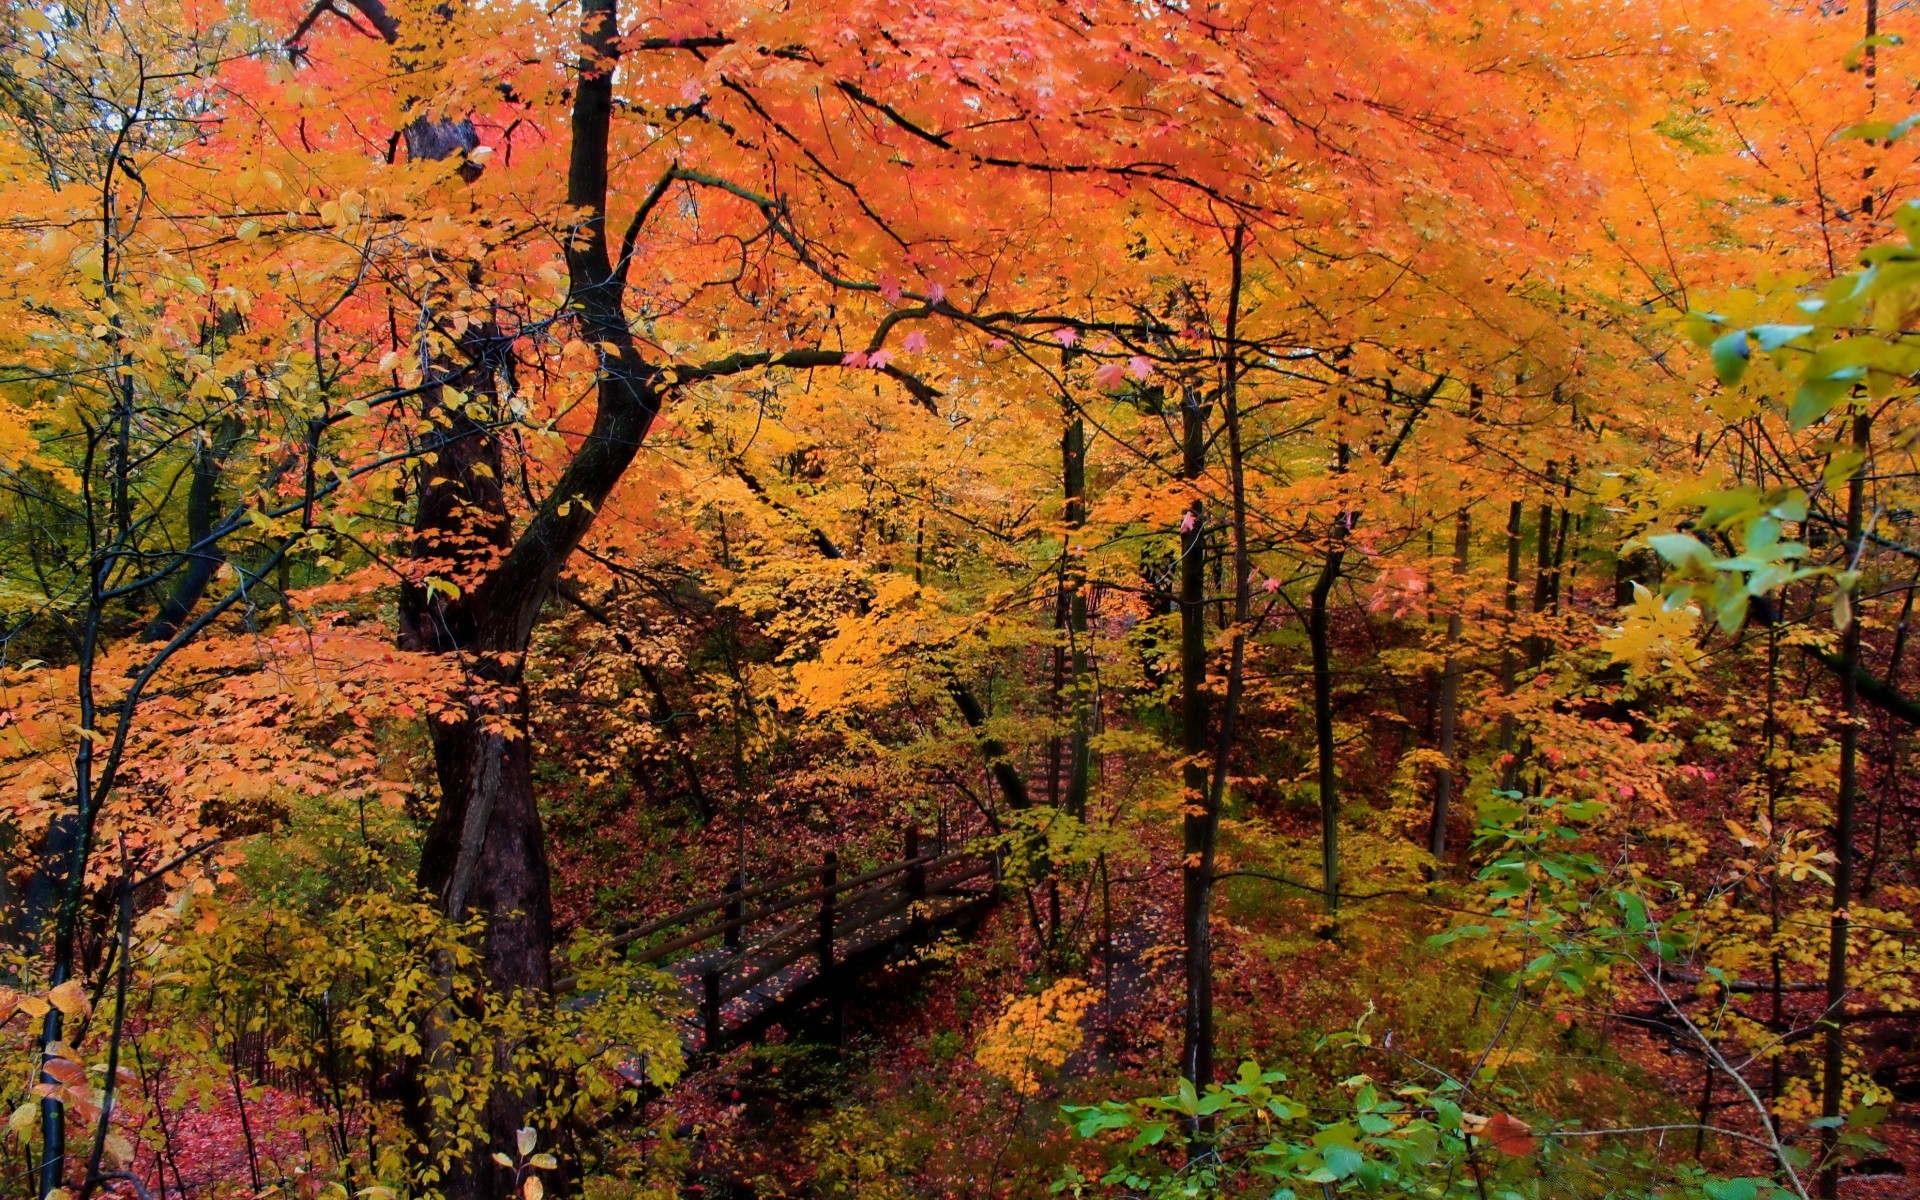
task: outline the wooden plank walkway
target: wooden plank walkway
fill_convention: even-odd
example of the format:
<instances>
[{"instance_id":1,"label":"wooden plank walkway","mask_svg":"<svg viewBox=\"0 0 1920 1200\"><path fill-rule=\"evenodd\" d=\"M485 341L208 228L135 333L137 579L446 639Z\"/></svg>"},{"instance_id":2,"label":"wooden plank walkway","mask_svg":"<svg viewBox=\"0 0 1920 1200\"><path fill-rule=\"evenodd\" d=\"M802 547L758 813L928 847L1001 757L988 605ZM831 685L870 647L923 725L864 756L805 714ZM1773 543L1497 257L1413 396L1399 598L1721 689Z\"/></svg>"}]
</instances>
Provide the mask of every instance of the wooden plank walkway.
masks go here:
<instances>
[{"instance_id":1,"label":"wooden plank walkway","mask_svg":"<svg viewBox=\"0 0 1920 1200\"><path fill-rule=\"evenodd\" d=\"M773 1024L789 1020L816 1002L834 1002L864 975L940 932L978 918L994 900L997 888L996 863L971 851L922 853L919 830L906 831L904 858L842 880L837 855L830 851L821 865L748 886L736 875L723 895L619 932L614 945L646 945L631 960L656 964L683 982L693 1015L683 1024L682 1037L689 1057L748 1041Z\"/></svg>"}]
</instances>

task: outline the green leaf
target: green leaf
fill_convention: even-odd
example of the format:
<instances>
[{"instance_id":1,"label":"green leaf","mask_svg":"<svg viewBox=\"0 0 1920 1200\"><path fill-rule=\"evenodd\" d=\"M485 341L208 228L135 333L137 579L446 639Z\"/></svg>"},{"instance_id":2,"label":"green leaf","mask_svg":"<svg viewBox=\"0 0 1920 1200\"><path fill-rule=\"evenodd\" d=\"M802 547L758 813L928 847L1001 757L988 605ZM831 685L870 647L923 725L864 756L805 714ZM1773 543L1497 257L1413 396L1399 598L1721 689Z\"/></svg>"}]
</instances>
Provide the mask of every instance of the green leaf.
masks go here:
<instances>
[{"instance_id":1,"label":"green leaf","mask_svg":"<svg viewBox=\"0 0 1920 1200\"><path fill-rule=\"evenodd\" d=\"M1745 329L1732 331L1714 340L1710 348L1710 355L1720 382L1729 387L1736 385L1740 380L1750 359L1751 352Z\"/></svg>"},{"instance_id":2,"label":"green leaf","mask_svg":"<svg viewBox=\"0 0 1920 1200\"><path fill-rule=\"evenodd\" d=\"M1874 121L1862 122L1848 127L1835 136L1844 139L1863 139L1874 140L1883 139L1890 144L1900 139L1920 121L1920 114L1915 114L1897 122Z\"/></svg>"},{"instance_id":3,"label":"green leaf","mask_svg":"<svg viewBox=\"0 0 1920 1200\"><path fill-rule=\"evenodd\" d=\"M1730 634L1737 633L1745 624L1751 601L1751 595L1743 590L1722 601L1716 608L1716 618L1718 626L1723 632Z\"/></svg>"},{"instance_id":4,"label":"green leaf","mask_svg":"<svg viewBox=\"0 0 1920 1200\"><path fill-rule=\"evenodd\" d=\"M1804 521L1808 514L1808 498L1803 489L1793 488L1783 492L1769 493L1767 501L1770 505L1768 511L1770 515L1782 521L1799 522Z\"/></svg>"},{"instance_id":5,"label":"green leaf","mask_svg":"<svg viewBox=\"0 0 1920 1200\"><path fill-rule=\"evenodd\" d=\"M1782 523L1775 517L1763 516L1749 523L1742 544L1746 555L1765 559L1770 557L1769 553L1778 542Z\"/></svg>"},{"instance_id":6,"label":"green leaf","mask_svg":"<svg viewBox=\"0 0 1920 1200\"><path fill-rule=\"evenodd\" d=\"M1855 446L1846 446L1834 451L1822 473L1823 484L1829 491L1836 490L1854 475L1864 461L1864 450Z\"/></svg>"},{"instance_id":7,"label":"green leaf","mask_svg":"<svg viewBox=\"0 0 1920 1200\"><path fill-rule=\"evenodd\" d=\"M1483 936L1490 932L1489 927L1475 924L1456 927L1430 936L1425 941L1429 947L1438 948L1462 938Z\"/></svg>"},{"instance_id":8,"label":"green leaf","mask_svg":"<svg viewBox=\"0 0 1920 1200\"><path fill-rule=\"evenodd\" d=\"M1873 48L1900 46L1903 40L1897 35L1887 34L1877 34L1862 39L1849 50L1843 60L1845 68L1850 71L1859 69L1866 51Z\"/></svg>"},{"instance_id":9,"label":"green leaf","mask_svg":"<svg viewBox=\"0 0 1920 1200\"><path fill-rule=\"evenodd\" d=\"M1638 895L1629 891L1618 891L1616 896L1628 929L1638 934L1648 928L1650 923L1644 900Z\"/></svg>"},{"instance_id":10,"label":"green leaf","mask_svg":"<svg viewBox=\"0 0 1920 1200\"><path fill-rule=\"evenodd\" d=\"M1364 1160L1359 1151L1349 1146L1336 1143L1325 1147L1322 1154L1326 1168L1334 1181L1347 1177L1360 1167Z\"/></svg>"},{"instance_id":11,"label":"green leaf","mask_svg":"<svg viewBox=\"0 0 1920 1200\"><path fill-rule=\"evenodd\" d=\"M1769 354L1795 339L1814 332L1816 327L1810 324L1800 325L1778 324L1764 324L1755 327L1750 331L1760 350Z\"/></svg>"},{"instance_id":12,"label":"green leaf","mask_svg":"<svg viewBox=\"0 0 1920 1200\"><path fill-rule=\"evenodd\" d=\"M1847 1113L1846 1122L1850 1128L1871 1128L1883 1122L1889 1114L1889 1109L1885 1106L1857 1106Z\"/></svg>"},{"instance_id":13,"label":"green leaf","mask_svg":"<svg viewBox=\"0 0 1920 1200\"><path fill-rule=\"evenodd\" d=\"M1702 1180L1702 1189L1710 1200L1757 1200L1761 1186L1766 1180L1751 1177L1729 1180Z\"/></svg>"},{"instance_id":14,"label":"green leaf","mask_svg":"<svg viewBox=\"0 0 1920 1200\"><path fill-rule=\"evenodd\" d=\"M1805 380L1797 391L1789 410L1790 426L1794 432L1799 432L1821 419L1837 404L1847 396L1854 382L1866 373L1864 368L1846 368L1841 375Z\"/></svg>"},{"instance_id":15,"label":"green leaf","mask_svg":"<svg viewBox=\"0 0 1920 1200\"><path fill-rule=\"evenodd\" d=\"M1702 570L1710 570L1713 560L1712 552L1705 545L1690 535L1682 533L1652 535L1646 539L1649 546L1664 559L1675 566L1683 568L1692 567Z\"/></svg>"}]
</instances>

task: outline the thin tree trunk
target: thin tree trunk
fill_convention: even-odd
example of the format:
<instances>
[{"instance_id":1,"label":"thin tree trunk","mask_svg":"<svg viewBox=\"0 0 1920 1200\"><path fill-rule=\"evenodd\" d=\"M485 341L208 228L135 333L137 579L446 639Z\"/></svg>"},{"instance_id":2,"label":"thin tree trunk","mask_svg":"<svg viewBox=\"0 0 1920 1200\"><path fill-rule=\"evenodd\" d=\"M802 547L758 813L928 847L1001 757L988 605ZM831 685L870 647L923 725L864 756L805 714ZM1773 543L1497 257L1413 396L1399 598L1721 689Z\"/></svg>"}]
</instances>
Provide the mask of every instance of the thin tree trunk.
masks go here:
<instances>
[{"instance_id":1,"label":"thin tree trunk","mask_svg":"<svg viewBox=\"0 0 1920 1200\"><path fill-rule=\"evenodd\" d=\"M1082 546L1075 540L1086 520L1086 433L1084 421L1075 415L1068 421L1063 435L1062 460L1068 534L1064 565L1065 626L1068 639L1070 722L1067 746L1068 755L1063 808L1076 819L1084 818L1090 786L1091 656L1086 577Z\"/></svg>"},{"instance_id":2,"label":"thin tree trunk","mask_svg":"<svg viewBox=\"0 0 1920 1200\"><path fill-rule=\"evenodd\" d=\"M1562 505L1560 509L1558 527L1552 559L1549 612L1556 617L1561 614L1562 599L1567 583L1566 567L1569 536L1572 516L1570 504L1573 486L1572 463L1563 481Z\"/></svg>"},{"instance_id":3,"label":"thin tree trunk","mask_svg":"<svg viewBox=\"0 0 1920 1200\"><path fill-rule=\"evenodd\" d=\"M143 633L144 642L167 642L184 626L225 558L216 530L219 519L219 490L226 460L239 440L244 425L231 415L216 422L195 454L185 513L187 546L183 554L187 559L166 599Z\"/></svg>"},{"instance_id":4,"label":"thin tree trunk","mask_svg":"<svg viewBox=\"0 0 1920 1200\"><path fill-rule=\"evenodd\" d=\"M1318 793L1322 826L1323 899L1326 913L1337 914L1339 907L1339 848L1337 772L1330 655L1329 596L1344 563L1344 543L1328 549L1309 599L1308 630L1311 658Z\"/></svg>"},{"instance_id":5,"label":"thin tree trunk","mask_svg":"<svg viewBox=\"0 0 1920 1200\"><path fill-rule=\"evenodd\" d=\"M1839 777L1833 840L1834 863L1828 973L1824 1017L1826 1032L1821 1098L1823 1119L1839 1117L1845 1086L1845 1031L1840 1018L1848 990L1849 908L1851 904L1857 791L1858 728L1858 669L1860 653L1859 591L1856 585L1842 632L1841 721ZM1871 418L1863 413L1854 418L1853 441L1862 458L1849 483L1846 549L1850 569L1857 570L1863 541L1865 479ZM1835 1200L1838 1194L1837 1130L1829 1126L1821 1134L1827 1157L1819 1180L1823 1200Z\"/></svg>"},{"instance_id":6,"label":"thin tree trunk","mask_svg":"<svg viewBox=\"0 0 1920 1200\"><path fill-rule=\"evenodd\" d=\"M1553 563L1552 559L1553 525L1554 509L1549 495L1543 499L1539 509L1536 531L1536 575L1531 608L1531 613L1535 619L1534 628L1527 638L1527 659L1529 667L1538 666L1546 659L1547 641L1539 631L1539 618L1548 608L1551 599ZM1549 489L1557 480L1554 463L1548 462L1546 472Z\"/></svg>"},{"instance_id":7,"label":"thin tree trunk","mask_svg":"<svg viewBox=\"0 0 1920 1200\"><path fill-rule=\"evenodd\" d=\"M1500 685L1502 697L1511 697L1516 687L1516 659L1513 630L1517 618L1523 509L1522 501L1515 499L1509 506L1506 534L1505 612L1506 616L1506 635L1503 642L1500 670ZM1502 713L1499 724L1499 745L1503 758L1501 785L1504 790L1511 790L1517 777L1518 764L1516 754L1514 717L1510 711Z\"/></svg>"},{"instance_id":8,"label":"thin tree trunk","mask_svg":"<svg viewBox=\"0 0 1920 1200\"><path fill-rule=\"evenodd\" d=\"M1877 790L1870 854L1860 889L1862 895L1870 895L1874 886L1874 878L1882 862L1884 825L1889 794L1899 794L1902 731L1897 723L1890 723L1888 730L1886 765L1881 787ZM1889 656L1886 679L1890 688L1897 689L1909 631L1916 590L1920 590L1920 573L1917 573L1906 589Z\"/></svg>"},{"instance_id":9,"label":"thin tree trunk","mask_svg":"<svg viewBox=\"0 0 1920 1200\"><path fill-rule=\"evenodd\" d=\"M1337 914L1339 907L1339 803L1332 691L1329 606L1331 590L1341 574L1353 513L1343 511L1336 516L1322 568L1309 595L1308 627L1311 661L1318 791L1322 829L1323 904L1328 915ZM1337 446L1336 473L1344 473L1351 451L1344 441Z\"/></svg>"},{"instance_id":10,"label":"thin tree trunk","mask_svg":"<svg viewBox=\"0 0 1920 1200\"><path fill-rule=\"evenodd\" d=\"M1447 631L1447 653L1443 666L1438 743L1438 750L1446 761L1437 772L1433 807L1429 832L1429 848L1437 863L1445 863L1447 843L1447 831L1455 784L1454 758L1461 668L1457 650L1463 631L1464 595L1457 597L1448 618ZM1470 508L1463 507L1456 518L1453 571L1457 580L1467 573L1471 539Z\"/></svg>"},{"instance_id":11,"label":"thin tree trunk","mask_svg":"<svg viewBox=\"0 0 1920 1200\"><path fill-rule=\"evenodd\" d=\"M1226 354L1222 398L1231 502L1230 525L1234 581L1231 646L1226 691L1210 777L1199 758L1206 739L1205 631L1196 571L1190 587L1183 587L1183 688L1188 706L1183 712L1183 750L1188 759L1184 774L1186 817L1183 823L1187 999L1185 1062L1187 1078L1198 1092L1213 1082L1214 1028L1210 915L1221 808L1243 686L1246 629L1251 601L1244 462L1238 407L1238 321L1242 293L1245 229L1236 226L1231 245L1231 279L1226 320ZM1197 407L1190 407L1182 474L1196 482L1204 472L1205 416ZM1202 512L1197 500L1190 547L1195 554L1204 546Z\"/></svg>"},{"instance_id":12,"label":"thin tree trunk","mask_svg":"<svg viewBox=\"0 0 1920 1200\"><path fill-rule=\"evenodd\" d=\"M1184 1022L1183 1073L1197 1090L1205 1087L1212 1074L1212 997L1209 877L1205 862L1209 834L1208 771L1205 759L1211 703L1206 688L1205 566L1206 516L1204 503L1195 498L1188 510L1180 540L1181 732L1183 803L1183 925L1187 1003ZM1183 479L1196 484L1204 472L1207 413L1196 390L1190 390L1183 404Z\"/></svg>"},{"instance_id":13,"label":"thin tree trunk","mask_svg":"<svg viewBox=\"0 0 1920 1200\"><path fill-rule=\"evenodd\" d=\"M1780 776L1774 760L1779 730L1778 711L1779 626L1776 622L1768 631L1767 681L1767 704L1763 727L1763 765L1767 799L1767 814L1770 830L1778 829L1778 805ZM1780 887L1777 871L1768 874L1770 932L1771 1014L1775 1028L1784 1028L1784 965L1779 943L1782 920ZM1774 1054L1769 1061L1769 1124L1778 1125L1773 1109L1783 1091L1784 1067L1782 1055Z\"/></svg>"}]
</instances>

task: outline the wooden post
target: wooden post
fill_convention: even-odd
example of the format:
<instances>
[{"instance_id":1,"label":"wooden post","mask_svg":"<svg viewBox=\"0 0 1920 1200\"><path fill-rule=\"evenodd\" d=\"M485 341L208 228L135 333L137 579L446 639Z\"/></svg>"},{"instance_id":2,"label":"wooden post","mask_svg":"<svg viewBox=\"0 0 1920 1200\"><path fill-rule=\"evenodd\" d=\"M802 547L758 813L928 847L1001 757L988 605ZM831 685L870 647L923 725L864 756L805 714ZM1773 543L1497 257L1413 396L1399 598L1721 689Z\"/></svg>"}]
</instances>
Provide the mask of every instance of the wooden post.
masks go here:
<instances>
[{"instance_id":1,"label":"wooden post","mask_svg":"<svg viewBox=\"0 0 1920 1200\"><path fill-rule=\"evenodd\" d=\"M724 946L730 950L739 948L742 940L742 926L743 904L739 894L744 890L744 879L742 873L736 870L730 877L726 890L727 896L727 903L724 911L727 924L723 937Z\"/></svg>"},{"instance_id":2,"label":"wooden post","mask_svg":"<svg viewBox=\"0 0 1920 1200\"><path fill-rule=\"evenodd\" d=\"M927 894L925 865L921 861L921 831L916 823L906 829L904 843L904 854L908 863L905 884L910 903L909 910L909 929L911 934L916 937L924 933L927 923L923 902Z\"/></svg>"},{"instance_id":3,"label":"wooden post","mask_svg":"<svg viewBox=\"0 0 1920 1200\"><path fill-rule=\"evenodd\" d=\"M717 1051L721 1036L720 972L717 967L710 967L702 975L704 1028L705 1032L703 1050L710 1053Z\"/></svg>"},{"instance_id":4,"label":"wooden post","mask_svg":"<svg viewBox=\"0 0 1920 1200\"><path fill-rule=\"evenodd\" d=\"M819 911L818 948L819 974L823 981L832 970L834 959L834 928L836 921L836 895L838 855L836 851L827 851L821 870L821 885L823 892Z\"/></svg>"}]
</instances>

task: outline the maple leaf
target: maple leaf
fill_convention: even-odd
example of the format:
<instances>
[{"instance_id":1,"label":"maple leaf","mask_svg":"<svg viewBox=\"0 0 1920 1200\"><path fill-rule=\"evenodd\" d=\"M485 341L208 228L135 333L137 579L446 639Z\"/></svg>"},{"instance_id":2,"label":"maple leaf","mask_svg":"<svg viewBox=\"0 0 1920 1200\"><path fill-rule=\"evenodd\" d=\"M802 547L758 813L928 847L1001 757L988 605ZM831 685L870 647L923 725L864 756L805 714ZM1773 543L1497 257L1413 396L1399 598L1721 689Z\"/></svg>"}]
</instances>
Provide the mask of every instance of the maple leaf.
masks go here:
<instances>
[{"instance_id":1,"label":"maple leaf","mask_svg":"<svg viewBox=\"0 0 1920 1200\"><path fill-rule=\"evenodd\" d=\"M893 356L892 352L884 349L872 352L866 356L865 366L877 370L884 368L891 361Z\"/></svg>"},{"instance_id":2,"label":"maple leaf","mask_svg":"<svg viewBox=\"0 0 1920 1200\"><path fill-rule=\"evenodd\" d=\"M910 353L924 352L928 347L929 340L926 334L920 331L915 331L910 333L905 337L903 345L904 350Z\"/></svg>"},{"instance_id":3,"label":"maple leaf","mask_svg":"<svg viewBox=\"0 0 1920 1200\"><path fill-rule=\"evenodd\" d=\"M867 368L870 362L869 355L864 351L857 350L846 353L841 360L841 365L856 368Z\"/></svg>"},{"instance_id":4,"label":"maple leaf","mask_svg":"<svg viewBox=\"0 0 1920 1200\"><path fill-rule=\"evenodd\" d=\"M1153 372L1153 365L1144 356L1134 355L1128 361L1127 370L1135 379L1143 381L1150 377Z\"/></svg>"},{"instance_id":5,"label":"maple leaf","mask_svg":"<svg viewBox=\"0 0 1920 1200\"><path fill-rule=\"evenodd\" d=\"M1076 330L1070 327L1063 327L1054 331L1053 336L1063 347L1073 346L1080 339Z\"/></svg>"},{"instance_id":6,"label":"maple leaf","mask_svg":"<svg viewBox=\"0 0 1920 1200\"><path fill-rule=\"evenodd\" d=\"M890 305L898 306L902 298L902 284L898 277L890 273L881 273L876 282L880 293Z\"/></svg>"},{"instance_id":7,"label":"maple leaf","mask_svg":"<svg viewBox=\"0 0 1920 1200\"><path fill-rule=\"evenodd\" d=\"M1121 363L1110 362L1102 365L1094 371L1094 381L1102 387L1111 390L1116 390L1124 386L1126 379L1126 369Z\"/></svg>"}]
</instances>

